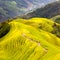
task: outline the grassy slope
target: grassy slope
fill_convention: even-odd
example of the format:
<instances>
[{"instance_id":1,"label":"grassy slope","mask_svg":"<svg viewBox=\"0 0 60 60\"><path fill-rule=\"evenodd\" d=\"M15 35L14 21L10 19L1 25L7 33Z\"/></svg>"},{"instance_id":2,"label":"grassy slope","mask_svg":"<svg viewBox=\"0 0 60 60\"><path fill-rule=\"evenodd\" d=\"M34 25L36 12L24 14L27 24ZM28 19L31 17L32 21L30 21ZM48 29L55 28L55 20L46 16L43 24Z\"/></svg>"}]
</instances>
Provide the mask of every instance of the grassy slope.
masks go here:
<instances>
[{"instance_id":1,"label":"grassy slope","mask_svg":"<svg viewBox=\"0 0 60 60\"><path fill-rule=\"evenodd\" d=\"M60 24L60 15L58 15L51 18L51 19L56 22Z\"/></svg>"},{"instance_id":2,"label":"grassy slope","mask_svg":"<svg viewBox=\"0 0 60 60\"><path fill-rule=\"evenodd\" d=\"M24 20L19 18L15 20L8 23L10 26L10 31L4 36L0 38L0 60L60 60L60 38L51 32L55 29L53 27L55 23L57 26L60 26L60 25L54 22L47 20L49 19L41 18L33 18L29 20Z\"/></svg>"}]
</instances>

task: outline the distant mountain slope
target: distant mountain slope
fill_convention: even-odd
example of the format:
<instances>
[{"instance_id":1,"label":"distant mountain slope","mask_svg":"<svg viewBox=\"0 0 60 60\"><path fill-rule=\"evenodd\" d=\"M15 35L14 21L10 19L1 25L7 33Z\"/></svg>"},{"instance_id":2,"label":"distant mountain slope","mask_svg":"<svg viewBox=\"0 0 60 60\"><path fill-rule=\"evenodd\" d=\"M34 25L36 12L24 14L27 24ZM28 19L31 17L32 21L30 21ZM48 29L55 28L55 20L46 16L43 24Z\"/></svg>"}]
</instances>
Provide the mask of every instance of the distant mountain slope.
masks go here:
<instances>
[{"instance_id":1,"label":"distant mountain slope","mask_svg":"<svg viewBox=\"0 0 60 60\"><path fill-rule=\"evenodd\" d=\"M57 1L59 2L55 2L47 5L45 7L40 9L40 8L36 10L33 12L29 13L22 17L27 19L29 19L27 18L38 17L42 17L49 18L53 17L57 15L60 15L60 1Z\"/></svg>"},{"instance_id":2,"label":"distant mountain slope","mask_svg":"<svg viewBox=\"0 0 60 60\"><path fill-rule=\"evenodd\" d=\"M18 16L20 16L31 11L32 10L33 12L33 10L38 8L39 7L40 8L44 6L49 3L56 1L57 0L45 0L47 1L43 0L0 0L0 22L8 19L11 18Z\"/></svg>"},{"instance_id":3,"label":"distant mountain slope","mask_svg":"<svg viewBox=\"0 0 60 60\"><path fill-rule=\"evenodd\" d=\"M18 19L13 19L13 20L9 22L5 22L4 24L0 24L0 34L2 31L2 33L7 32L7 33L3 35L1 33L0 35L1 36L0 39L0 60L60 60L60 40L59 36L56 36L56 31L53 35L52 31L55 31L55 29L58 29L58 25L60 28L60 24L58 24L54 22L49 20L50 19L40 18L34 18L27 20L22 19L20 18L16 18ZM5 30L5 32L3 28L7 28ZM59 29L58 33L60 31ZM11 27L8 27L9 26Z\"/></svg>"}]
</instances>

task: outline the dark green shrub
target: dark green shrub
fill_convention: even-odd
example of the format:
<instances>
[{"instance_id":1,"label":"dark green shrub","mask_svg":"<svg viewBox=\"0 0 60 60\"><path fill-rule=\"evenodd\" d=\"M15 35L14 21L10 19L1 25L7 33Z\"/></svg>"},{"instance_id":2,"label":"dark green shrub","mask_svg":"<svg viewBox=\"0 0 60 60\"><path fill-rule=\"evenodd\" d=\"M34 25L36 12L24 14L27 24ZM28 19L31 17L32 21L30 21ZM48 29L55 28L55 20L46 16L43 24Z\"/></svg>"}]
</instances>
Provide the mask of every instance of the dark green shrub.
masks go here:
<instances>
[{"instance_id":1,"label":"dark green shrub","mask_svg":"<svg viewBox=\"0 0 60 60\"><path fill-rule=\"evenodd\" d=\"M10 29L10 25L8 23L4 22L0 24L0 38L7 34L8 33Z\"/></svg>"}]
</instances>

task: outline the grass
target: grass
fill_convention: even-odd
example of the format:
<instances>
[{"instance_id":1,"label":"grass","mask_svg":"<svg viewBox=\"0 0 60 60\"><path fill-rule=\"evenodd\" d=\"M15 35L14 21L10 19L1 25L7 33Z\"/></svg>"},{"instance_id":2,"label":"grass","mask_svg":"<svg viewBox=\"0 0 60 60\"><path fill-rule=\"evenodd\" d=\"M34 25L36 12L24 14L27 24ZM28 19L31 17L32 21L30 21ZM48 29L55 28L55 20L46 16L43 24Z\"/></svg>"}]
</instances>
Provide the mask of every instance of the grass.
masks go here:
<instances>
[{"instance_id":1,"label":"grass","mask_svg":"<svg viewBox=\"0 0 60 60\"><path fill-rule=\"evenodd\" d=\"M54 34L51 32L55 30L54 29L53 25L56 24L58 26L59 25L60 27L60 25L52 21L47 20L49 19L41 18L33 18L28 20L24 20L19 18L14 20L13 20L7 23L8 25L5 26L5 27L9 25L10 27L10 28L9 32L2 37L0 39L1 40L0 45L0 60L60 60L60 56L59 58L60 54L60 39L57 35L56 37L56 34ZM57 30L57 27L56 28Z\"/></svg>"}]
</instances>

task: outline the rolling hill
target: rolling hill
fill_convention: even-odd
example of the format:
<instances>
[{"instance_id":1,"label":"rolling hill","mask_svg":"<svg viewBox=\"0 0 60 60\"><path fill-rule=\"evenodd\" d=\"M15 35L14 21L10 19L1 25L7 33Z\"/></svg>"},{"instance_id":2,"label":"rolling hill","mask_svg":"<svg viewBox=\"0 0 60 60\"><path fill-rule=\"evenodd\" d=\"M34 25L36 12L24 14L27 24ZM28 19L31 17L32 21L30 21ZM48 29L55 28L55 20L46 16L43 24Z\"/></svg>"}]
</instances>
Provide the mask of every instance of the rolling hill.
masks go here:
<instances>
[{"instance_id":1,"label":"rolling hill","mask_svg":"<svg viewBox=\"0 0 60 60\"><path fill-rule=\"evenodd\" d=\"M22 17L22 18L27 19L35 17L42 17L47 18L51 18L55 16L60 15L60 1L56 1L58 2L54 2L46 5L45 7L39 8L34 11L23 16Z\"/></svg>"},{"instance_id":2,"label":"rolling hill","mask_svg":"<svg viewBox=\"0 0 60 60\"><path fill-rule=\"evenodd\" d=\"M49 20L50 19L42 18L34 18L27 20L19 18L15 19L14 19L9 22L9 21L1 23L0 24L0 60L60 60L60 35L59 37L60 29L59 31L60 27L60 24L54 22Z\"/></svg>"}]
</instances>

